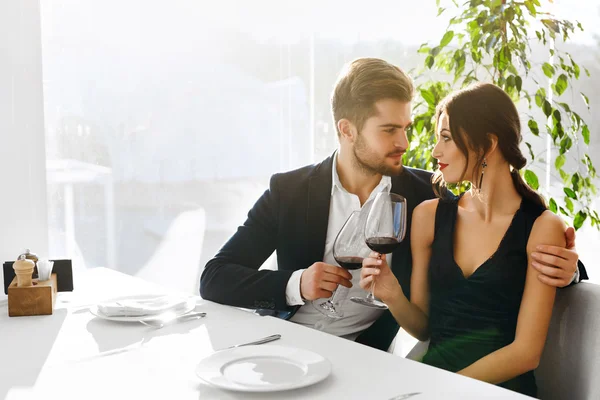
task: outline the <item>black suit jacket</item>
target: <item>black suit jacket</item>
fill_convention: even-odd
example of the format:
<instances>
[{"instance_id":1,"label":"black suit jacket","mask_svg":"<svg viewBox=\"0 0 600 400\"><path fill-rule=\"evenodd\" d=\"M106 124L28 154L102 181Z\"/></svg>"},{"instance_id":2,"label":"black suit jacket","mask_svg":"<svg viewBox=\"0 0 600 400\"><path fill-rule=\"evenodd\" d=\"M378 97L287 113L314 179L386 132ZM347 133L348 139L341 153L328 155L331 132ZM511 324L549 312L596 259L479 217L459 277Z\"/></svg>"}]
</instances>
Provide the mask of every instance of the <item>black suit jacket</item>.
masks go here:
<instances>
[{"instance_id":1,"label":"black suit jacket","mask_svg":"<svg viewBox=\"0 0 600 400\"><path fill-rule=\"evenodd\" d=\"M285 311L288 319L299 308L287 306L285 293L287 283L293 272L323 260L328 223L331 196L333 155L320 163L289 172L274 175L270 181L270 186L251 209L245 222L206 266L201 278L200 292L204 299L239 307ZM434 197L431 182L431 172L405 167L399 176L392 176L392 192L406 197L408 207L408 226L407 235L401 246L393 252L392 268L406 295L410 296L411 257L410 246L410 224L413 209L423 201ZM386 351L399 328L390 312L386 311L375 323L357 338L358 342ZM278 271L257 270L273 252L277 251Z\"/></svg>"}]
</instances>

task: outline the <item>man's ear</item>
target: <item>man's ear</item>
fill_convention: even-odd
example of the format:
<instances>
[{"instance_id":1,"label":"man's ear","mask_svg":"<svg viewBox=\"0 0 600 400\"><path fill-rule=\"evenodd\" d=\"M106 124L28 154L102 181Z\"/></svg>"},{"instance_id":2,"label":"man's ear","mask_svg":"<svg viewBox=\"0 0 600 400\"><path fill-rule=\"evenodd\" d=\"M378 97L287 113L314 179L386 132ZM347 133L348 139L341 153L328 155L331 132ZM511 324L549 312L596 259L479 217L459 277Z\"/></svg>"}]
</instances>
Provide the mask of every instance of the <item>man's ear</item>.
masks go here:
<instances>
[{"instance_id":1,"label":"man's ear","mask_svg":"<svg viewBox=\"0 0 600 400\"><path fill-rule=\"evenodd\" d=\"M353 123L347 119L343 118L344 119L340 119L337 123L338 132L340 133L340 139L344 139L349 141L350 142L354 142L355 132L356 130Z\"/></svg>"}]
</instances>

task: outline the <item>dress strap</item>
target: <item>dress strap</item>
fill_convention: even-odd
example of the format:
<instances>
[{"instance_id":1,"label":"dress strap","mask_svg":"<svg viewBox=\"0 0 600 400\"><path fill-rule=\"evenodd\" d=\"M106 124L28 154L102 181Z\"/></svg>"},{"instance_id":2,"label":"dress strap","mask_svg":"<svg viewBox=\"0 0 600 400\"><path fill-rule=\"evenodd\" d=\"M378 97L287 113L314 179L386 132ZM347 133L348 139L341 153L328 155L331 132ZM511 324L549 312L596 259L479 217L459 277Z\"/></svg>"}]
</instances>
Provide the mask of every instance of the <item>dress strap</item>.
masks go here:
<instances>
[{"instance_id":1,"label":"dress strap","mask_svg":"<svg viewBox=\"0 0 600 400\"><path fill-rule=\"evenodd\" d=\"M457 211L460 196L451 196L453 197L439 198L435 219L435 236L449 234L452 238Z\"/></svg>"}]
</instances>

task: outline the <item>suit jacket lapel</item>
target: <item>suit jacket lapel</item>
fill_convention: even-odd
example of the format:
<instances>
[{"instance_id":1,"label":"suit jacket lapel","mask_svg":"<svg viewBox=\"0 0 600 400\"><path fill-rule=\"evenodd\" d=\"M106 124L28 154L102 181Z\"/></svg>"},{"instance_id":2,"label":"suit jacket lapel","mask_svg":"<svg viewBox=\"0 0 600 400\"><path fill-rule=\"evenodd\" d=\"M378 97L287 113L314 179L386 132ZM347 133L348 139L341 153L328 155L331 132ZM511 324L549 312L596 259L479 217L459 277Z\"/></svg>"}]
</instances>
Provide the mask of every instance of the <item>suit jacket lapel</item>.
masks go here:
<instances>
[{"instance_id":1,"label":"suit jacket lapel","mask_svg":"<svg viewBox=\"0 0 600 400\"><path fill-rule=\"evenodd\" d=\"M333 156L331 156L319 165L309 180L309 185L306 216L307 254L310 260L323 260L327 231L331 196Z\"/></svg>"}]
</instances>

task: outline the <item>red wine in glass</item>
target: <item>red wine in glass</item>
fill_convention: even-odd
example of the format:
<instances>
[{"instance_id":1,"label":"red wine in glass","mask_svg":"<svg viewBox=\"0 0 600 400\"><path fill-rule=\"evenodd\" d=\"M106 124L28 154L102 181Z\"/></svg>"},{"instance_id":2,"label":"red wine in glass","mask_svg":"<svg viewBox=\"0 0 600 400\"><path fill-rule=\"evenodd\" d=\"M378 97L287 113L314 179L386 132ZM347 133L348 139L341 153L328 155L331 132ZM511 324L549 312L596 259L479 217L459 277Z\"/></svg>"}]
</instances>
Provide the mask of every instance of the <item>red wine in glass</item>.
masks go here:
<instances>
[{"instance_id":1,"label":"red wine in glass","mask_svg":"<svg viewBox=\"0 0 600 400\"><path fill-rule=\"evenodd\" d=\"M338 233L334 242L333 249L333 256L339 266L348 270L356 270L361 268L363 259L368 256L370 252L365 243L364 228L366 213L364 215L359 211L354 211L348 218ZM340 305L348 294L349 289L339 286L327 301L319 304L313 303L316 309L323 314L332 318L339 318L343 316L343 311L335 307Z\"/></svg>"},{"instance_id":2,"label":"red wine in glass","mask_svg":"<svg viewBox=\"0 0 600 400\"><path fill-rule=\"evenodd\" d=\"M388 254L393 252L400 244L396 238L392 237L374 237L366 239L367 246L372 250L381 254Z\"/></svg>"},{"instance_id":3,"label":"red wine in glass","mask_svg":"<svg viewBox=\"0 0 600 400\"><path fill-rule=\"evenodd\" d=\"M363 257L351 256L343 256L339 257L334 258L338 264L342 267L348 270L356 270L362 268Z\"/></svg>"},{"instance_id":4,"label":"red wine in glass","mask_svg":"<svg viewBox=\"0 0 600 400\"><path fill-rule=\"evenodd\" d=\"M365 243L372 250L380 254L388 254L393 252L400 244L404 238L406 231L407 209L406 199L399 195L393 193L379 192L376 196L369 211L365 226ZM371 289L367 297L352 297L350 301L373 308L384 309L388 309L387 305L374 297L373 291L376 283L376 278L371 285Z\"/></svg>"}]
</instances>

